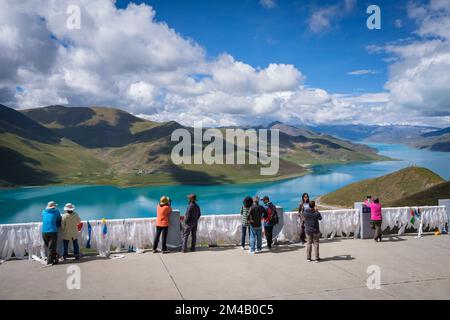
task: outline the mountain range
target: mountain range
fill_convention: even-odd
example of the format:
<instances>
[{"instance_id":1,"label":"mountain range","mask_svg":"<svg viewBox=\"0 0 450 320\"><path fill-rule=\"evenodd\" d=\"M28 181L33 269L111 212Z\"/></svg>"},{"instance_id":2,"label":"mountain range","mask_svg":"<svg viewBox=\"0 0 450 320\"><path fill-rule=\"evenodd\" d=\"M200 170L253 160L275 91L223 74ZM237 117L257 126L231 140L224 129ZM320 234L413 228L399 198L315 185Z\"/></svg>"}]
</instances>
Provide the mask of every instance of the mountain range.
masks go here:
<instances>
[{"instance_id":1,"label":"mountain range","mask_svg":"<svg viewBox=\"0 0 450 320\"><path fill-rule=\"evenodd\" d=\"M280 123L273 123L268 127L280 129L280 169L277 175L269 177L260 175L260 165L205 165L175 165L170 158L172 149L178 142L171 141L171 134L175 129L185 128L192 133L193 129L173 121L161 123L145 120L121 110L104 107L75 107L53 106L18 111L0 104L0 186L6 187L57 184L99 184L125 186L171 184L208 184L265 181L297 176L309 173L308 166L313 164L357 162L386 160L387 158L377 154L376 150L365 145L353 143L308 129L295 127Z\"/></svg>"},{"instance_id":2,"label":"mountain range","mask_svg":"<svg viewBox=\"0 0 450 320\"><path fill-rule=\"evenodd\" d=\"M450 127L442 129L428 126L400 125L319 125L317 126L310 126L307 128L320 132L338 137L344 139L349 139L353 141L375 142L384 143L399 143L406 144L419 149L428 149L434 151L450 152Z\"/></svg>"}]
</instances>

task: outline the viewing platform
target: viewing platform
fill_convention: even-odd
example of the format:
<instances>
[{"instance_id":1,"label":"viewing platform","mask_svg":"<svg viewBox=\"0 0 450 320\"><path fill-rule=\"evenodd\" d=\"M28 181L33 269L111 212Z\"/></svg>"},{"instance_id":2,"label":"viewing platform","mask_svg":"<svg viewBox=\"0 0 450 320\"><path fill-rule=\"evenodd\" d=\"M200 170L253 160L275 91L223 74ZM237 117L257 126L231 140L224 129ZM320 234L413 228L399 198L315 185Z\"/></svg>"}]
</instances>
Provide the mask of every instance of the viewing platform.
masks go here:
<instances>
[{"instance_id":1,"label":"viewing platform","mask_svg":"<svg viewBox=\"0 0 450 320\"><path fill-rule=\"evenodd\" d=\"M190 253L153 254L150 250L142 254L128 253L121 259L100 258L94 255L84 257L77 262L70 260L52 267L43 268L39 262L24 260L11 260L0 265L0 299L203 299L396 299L450 299L450 235L425 234L420 240L411 235L384 237L383 242L377 243L371 239L359 240L335 238L331 240L321 240L320 249L323 261L318 264L306 261L305 247L299 244L278 245L271 251L264 250L261 254L252 255L236 246L227 246L211 248L206 247ZM81 289L67 290L66 283L68 277L67 270L68 265L79 265L81 273ZM366 283L368 277L367 268L371 265L379 265L381 273L381 288L369 290ZM268 276L268 269L274 271Z\"/></svg>"}]
</instances>

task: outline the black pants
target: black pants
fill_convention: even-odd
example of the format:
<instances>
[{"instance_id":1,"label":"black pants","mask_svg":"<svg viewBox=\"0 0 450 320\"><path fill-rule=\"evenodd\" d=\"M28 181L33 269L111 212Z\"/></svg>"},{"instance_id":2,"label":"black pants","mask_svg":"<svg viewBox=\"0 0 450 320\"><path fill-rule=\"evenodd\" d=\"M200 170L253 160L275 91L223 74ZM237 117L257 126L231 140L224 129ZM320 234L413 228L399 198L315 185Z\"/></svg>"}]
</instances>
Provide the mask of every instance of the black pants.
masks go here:
<instances>
[{"instance_id":1,"label":"black pants","mask_svg":"<svg viewBox=\"0 0 450 320\"><path fill-rule=\"evenodd\" d=\"M153 244L153 250L157 250L161 234L162 232L162 250L165 251L167 250L167 246L166 243L167 239L168 227L158 227L157 225L156 229L156 233L155 238Z\"/></svg>"},{"instance_id":2,"label":"black pants","mask_svg":"<svg viewBox=\"0 0 450 320\"><path fill-rule=\"evenodd\" d=\"M375 230L374 235L374 240L379 241L377 240L381 241L382 239L382 233L381 226L382 222L381 220L377 221L373 221L375 220L371 221L372 225L372 228Z\"/></svg>"},{"instance_id":3,"label":"black pants","mask_svg":"<svg viewBox=\"0 0 450 320\"><path fill-rule=\"evenodd\" d=\"M185 225L184 227L183 234L182 251L185 252L187 251L188 241L189 235L191 235L191 251L195 251L196 243L197 224L193 224L195 225Z\"/></svg>"},{"instance_id":4,"label":"black pants","mask_svg":"<svg viewBox=\"0 0 450 320\"><path fill-rule=\"evenodd\" d=\"M57 248L57 232L54 232L50 233L43 233L43 238L45 246L49 249L49 253L48 260L49 262L53 262L56 260L57 254L56 250Z\"/></svg>"},{"instance_id":5,"label":"black pants","mask_svg":"<svg viewBox=\"0 0 450 320\"><path fill-rule=\"evenodd\" d=\"M300 242L304 243L306 242L306 238L305 225L303 219L300 223Z\"/></svg>"},{"instance_id":6,"label":"black pants","mask_svg":"<svg viewBox=\"0 0 450 320\"><path fill-rule=\"evenodd\" d=\"M273 226L264 226L265 237L266 237L268 249L272 247L273 239Z\"/></svg>"}]
</instances>

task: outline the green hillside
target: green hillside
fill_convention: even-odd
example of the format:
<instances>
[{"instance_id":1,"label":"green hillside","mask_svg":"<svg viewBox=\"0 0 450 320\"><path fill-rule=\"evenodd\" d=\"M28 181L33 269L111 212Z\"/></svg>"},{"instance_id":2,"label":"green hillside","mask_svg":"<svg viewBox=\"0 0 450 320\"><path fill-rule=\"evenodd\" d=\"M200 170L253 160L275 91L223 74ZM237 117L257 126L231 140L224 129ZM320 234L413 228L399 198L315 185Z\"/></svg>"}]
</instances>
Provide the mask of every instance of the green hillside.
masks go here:
<instances>
[{"instance_id":1,"label":"green hillside","mask_svg":"<svg viewBox=\"0 0 450 320\"><path fill-rule=\"evenodd\" d=\"M57 184L110 184L122 186L165 184L208 184L267 181L302 175L308 172L308 165L323 163L343 163L357 161L370 161L386 159L367 146L352 143L304 129L277 124L280 128L280 168L278 174L273 176L260 176L260 165L174 165L170 157L172 149L177 142L170 141L173 130L184 127L175 122L158 123L142 119L120 110L102 107L82 108L56 106L18 111L0 105L0 113L2 117L0 124L0 186L19 186ZM193 128L185 128L191 132Z\"/></svg>"},{"instance_id":2,"label":"green hillside","mask_svg":"<svg viewBox=\"0 0 450 320\"><path fill-rule=\"evenodd\" d=\"M384 206L389 206L399 199L408 197L444 182L445 180L433 172L425 168L419 167L409 167L393 173L373 179L369 179L350 184L334 192L321 196L320 200L321 204L349 207L353 207L354 202L363 201L367 195L372 195L372 197L379 197Z\"/></svg>"},{"instance_id":3,"label":"green hillside","mask_svg":"<svg viewBox=\"0 0 450 320\"><path fill-rule=\"evenodd\" d=\"M434 205L438 205L438 199L450 199L450 180L445 182L441 183L419 192L403 198L394 201L389 204L394 207L399 206L419 206Z\"/></svg>"}]
</instances>

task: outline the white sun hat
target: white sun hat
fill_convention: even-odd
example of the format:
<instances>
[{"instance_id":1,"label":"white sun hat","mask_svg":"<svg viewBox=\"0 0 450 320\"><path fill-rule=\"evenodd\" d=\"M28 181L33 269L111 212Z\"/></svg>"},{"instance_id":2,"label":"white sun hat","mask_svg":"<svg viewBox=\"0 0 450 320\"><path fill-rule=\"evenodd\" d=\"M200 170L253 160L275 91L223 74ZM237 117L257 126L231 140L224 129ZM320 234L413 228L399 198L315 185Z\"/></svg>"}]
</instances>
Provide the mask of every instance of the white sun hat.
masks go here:
<instances>
[{"instance_id":1,"label":"white sun hat","mask_svg":"<svg viewBox=\"0 0 450 320\"><path fill-rule=\"evenodd\" d=\"M67 211L73 211L75 210L75 206L71 203L67 203L64 207L64 210Z\"/></svg>"},{"instance_id":2,"label":"white sun hat","mask_svg":"<svg viewBox=\"0 0 450 320\"><path fill-rule=\"evenodd\" d=\"M55 208L58 204L54 201L50 201L49 203L48 201L47 208L48 209Z\"/></svg>"}]
</instances>

